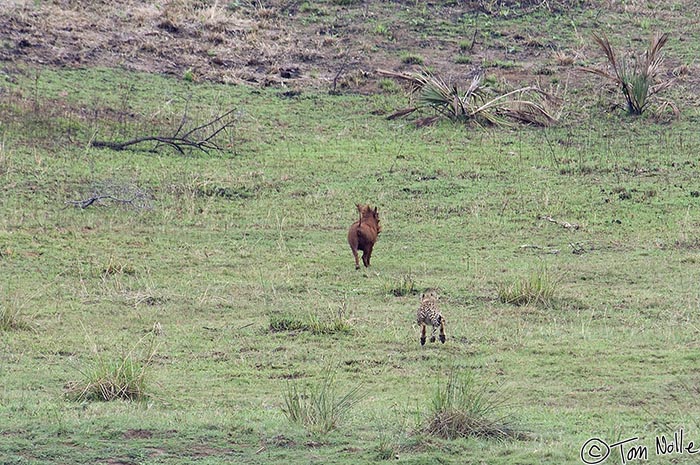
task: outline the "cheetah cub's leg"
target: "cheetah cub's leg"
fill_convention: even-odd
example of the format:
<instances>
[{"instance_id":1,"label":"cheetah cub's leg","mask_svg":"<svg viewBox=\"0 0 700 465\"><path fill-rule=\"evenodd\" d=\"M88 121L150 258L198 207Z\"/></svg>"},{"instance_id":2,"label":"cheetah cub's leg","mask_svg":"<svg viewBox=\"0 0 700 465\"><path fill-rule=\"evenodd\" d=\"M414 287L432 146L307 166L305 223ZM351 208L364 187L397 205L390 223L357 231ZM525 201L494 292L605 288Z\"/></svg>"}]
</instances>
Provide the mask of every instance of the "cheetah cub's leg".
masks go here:
<instances>
[{"instance_id":1,"label":"cheetah cub's leg","mask_svg":"<svg viewBox=\"0 0 700 465\"><path fill-rule=\"evenodd\" d=\"M424 346L426 341L426 324L423 322L421 322L421 333L420 340L421 346Z\"/></svg>"},{"instance_id":2,"label":"cheetah cub's leg","mask_svg":"<svg viewBox=\"0 0 700 465\"><path fill-rule=\"evenodd\" d=\"M437 329L437 327L436 326L432 326L432 331L431 335L430 342L433 343L436 341L436 336L435 336Z\"/></svg>"},{"instance_id":3,"label":"cheetah cub's leg","mask_svg":"<svg viewBox=\"0 0 700 465\"><path fill-rule=\"evenodd\" d=\"M440 329L439 338L440 342L444 344L446 340L445 330L444 325L444 318L441 318L440 323Z\"/></svg>"}]
</instances>

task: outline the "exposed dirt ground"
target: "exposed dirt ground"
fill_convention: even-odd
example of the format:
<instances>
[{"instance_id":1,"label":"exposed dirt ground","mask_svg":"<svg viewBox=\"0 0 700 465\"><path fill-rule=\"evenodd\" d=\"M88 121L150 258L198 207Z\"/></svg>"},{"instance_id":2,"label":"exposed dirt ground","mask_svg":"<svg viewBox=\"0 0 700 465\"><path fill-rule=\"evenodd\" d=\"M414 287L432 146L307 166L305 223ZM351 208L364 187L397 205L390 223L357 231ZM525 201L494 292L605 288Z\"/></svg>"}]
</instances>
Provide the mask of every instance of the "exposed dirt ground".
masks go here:
<instances>
[{"instance_id":1,"label":"exposed dirt ground","mask_svg":"<svg viewBox=\"0 0 700 465\"><path fill-rule=\"evenodd\" d=\"M567 74L567 79L591 81L581 73L571 73L572 67L591 60L602 63L604 59L587 38L598 26L606 26L611 33L620 32L642 49L656 22L664 23L664 17L684 30L675 31L672 41L695 41L692 19L684 18L683 8L656 9L650 2L634 1L563 0L489 1L484 0L417 2L413 0L330 0L311 2L296 0L244 1L193 0L107 1L53 0L38 2L31 0L1 0L3 12L0 16L0 63L24 62L67 67L118 67L130 70L163 73L198 81L284 86L296 89L310 87L361 92L378 91L378 68L400 71L426 66L444 76L467 74L475 65L488 67L488 74L516 86ZM537 13L560 15L567 30L553 31L541 24ZM627 31L617 26L627 21L649 21ZM684 64L681 57L670 57L669 68ZM593 10L595 14L584 15L580 12Z\"/></svg>"}]
</instances>

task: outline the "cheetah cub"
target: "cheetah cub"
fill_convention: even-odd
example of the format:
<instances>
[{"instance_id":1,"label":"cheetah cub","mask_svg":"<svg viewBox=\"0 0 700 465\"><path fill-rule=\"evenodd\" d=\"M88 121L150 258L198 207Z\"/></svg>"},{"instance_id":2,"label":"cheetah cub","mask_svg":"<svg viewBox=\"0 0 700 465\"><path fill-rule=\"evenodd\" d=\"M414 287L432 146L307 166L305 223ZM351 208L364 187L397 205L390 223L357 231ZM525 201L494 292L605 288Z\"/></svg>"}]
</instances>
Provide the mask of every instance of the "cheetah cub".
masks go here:
<instances>
[{"instance_id":1,"label":"cheetah cub","mask_svg":"<svg viewBox=\"0 0 700 465\"><path fill-rule=\"evenodd\" d=\"M432 332L430 342L435 342L436 338L435 336L438 326L440 330L439 337L440 342L445 343L446 337L444 327L445 320L437 306L438 295L436 289L427 289L421 296L421 303L417 313L417 322L421 327L420 344L424 345L426 341L426 325L432 326Z\"/></svg>"}]
</instances>

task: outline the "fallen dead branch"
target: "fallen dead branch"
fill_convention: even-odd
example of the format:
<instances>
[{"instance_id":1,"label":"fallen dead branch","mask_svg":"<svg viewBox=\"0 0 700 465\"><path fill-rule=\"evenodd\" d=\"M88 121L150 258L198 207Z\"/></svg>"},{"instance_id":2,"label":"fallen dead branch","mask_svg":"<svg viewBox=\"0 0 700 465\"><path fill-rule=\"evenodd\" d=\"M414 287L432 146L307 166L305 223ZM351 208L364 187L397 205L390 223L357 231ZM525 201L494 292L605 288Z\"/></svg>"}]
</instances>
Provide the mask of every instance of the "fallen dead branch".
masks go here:
<instances>
[{"instance_id":1,"label":"fallen dead branch","mask_svg":"<svg viewBox=\"0 0 700 465\"><path fill-rule=\"evenodd\" d=\"M93 205L100 205L103 201L108 201L135 209L150 209L153 196L150 193L132 185L107 181L94 186L93 191L89 196L81 200L69 200L65 202L67 206L72 206L83 209L87 208Z\"/></svg>"},{"instance_id":2,"label":"fallen dead branch","mask_svg":"<svg viewBox=\"0 0 700 465\"><path fill-rule=\"evenodd\" d=\"M156 142L155 146L151 151L156 152L161 145L169 146L184 155L186 149L200 150L208 154L210 150L220 151L224 149L216 142L216 137L225 130L233 127L236 121L235 114L236 109L232 109L206 123L182 132L188 119L186 110L177 129L172 136L165 136L159 135L139 137L123 142L118 142L94 140L90 143L93 147L108 148L116 151L120 151L132 146L148 142Z\"/></svg>"},{"instance_id":3,"label":"fallen dead branch","mask_svg":"<svg viewBox=\"0 0 700 465\"><path fill-rule=\"evenodd\" d=\"M551 222L560 226L566 229L571 229L576 230L580 229L580 225L579 225L575 223L571 223L564 221L557 220L550 216L544 215L539 217L539 219L545 220Z\"/></svg>"}]
</instances>

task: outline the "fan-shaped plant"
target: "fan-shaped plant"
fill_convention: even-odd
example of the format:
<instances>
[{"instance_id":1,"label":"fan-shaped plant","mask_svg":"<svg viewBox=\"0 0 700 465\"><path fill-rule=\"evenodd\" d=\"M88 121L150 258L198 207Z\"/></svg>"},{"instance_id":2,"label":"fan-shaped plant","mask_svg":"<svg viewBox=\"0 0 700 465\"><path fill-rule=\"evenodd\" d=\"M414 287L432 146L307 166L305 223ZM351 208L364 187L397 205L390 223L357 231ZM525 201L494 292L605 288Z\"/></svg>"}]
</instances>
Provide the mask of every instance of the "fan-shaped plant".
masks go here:
<instances>
[{"instance_id":1,"label":"fan-shaped plant","mask_svg":"<svg viewBox=\"0 0 700 465\"><path fill-rule=\"evenodd\" d=\"M538 88L531 86L520 88L495 97L483 84L484 76L483 70L479 69L471 73L467 87L461 87L427 71L416 73L397 73L379 70L378 73L412 82L411 96L412 106L395 112L387 118L392 119L408 115L420 110L431 110L438 114L416 120L419 126L430 124L441 118L459 121L468 121L486 125L506 125L512 122L548 126L555 124L558 120L558 98Z\"/></svg>"},{"instance_id":2,"label":"fan-shaped plant","mask_svg":"<svg viewBox=\"0 0 700 465\"><path fill-rule=\"evenodd\" d=\"M614 82L621 90L626 101L628 114L641 115L648 106L651 97L672 85L673 80L660 81L659 77L664 58L661 51L667 42L669 37L667 33L656 33L652 36L648 49L644 53L637 55L630 53L621 56L615 52L606 35L593 34L593 39L604 53L612 70L586 67L583 70L603 77ZM676 114L677 109L671 104ZM666 102L667 106L671 102Z\"/></svg>"}]
</instances>

